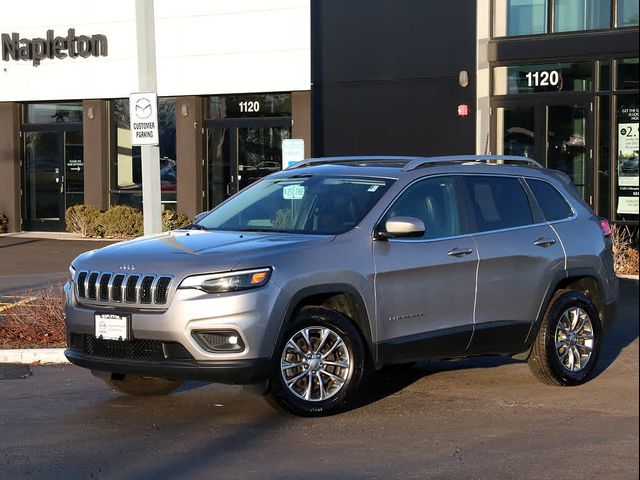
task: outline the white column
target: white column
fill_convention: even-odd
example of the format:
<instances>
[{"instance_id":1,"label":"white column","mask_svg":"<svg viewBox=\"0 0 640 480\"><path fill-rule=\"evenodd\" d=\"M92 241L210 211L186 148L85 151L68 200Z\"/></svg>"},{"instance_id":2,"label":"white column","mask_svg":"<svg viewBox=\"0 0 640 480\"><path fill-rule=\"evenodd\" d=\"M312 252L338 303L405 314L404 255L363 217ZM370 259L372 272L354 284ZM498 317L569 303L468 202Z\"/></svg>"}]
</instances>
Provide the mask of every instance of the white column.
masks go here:
<instances>
[{"instance_id":1,"label":"white column","mask_svg":"<svg viewBox=\"0 0 640 480\"><path fill-rule=\"evenodd\" d=\"M477 24L476 27L477 36L476 43L476 70L477 74L476 89L476 154L486 154L491 153L491 147L489 143L490 127L490 92L491 88L490 81L490 70L488 58L488 46L490 38L490 33L491 11L490 4L491 0L477 0L476 11Z\"/></svg>"},{"instance_id":2,"label":"white column","mask_svg":"<svg viewBox=\"0 0 640 480\"><path fill-rule=\"evenodd\" d=\"M157 92L154 10L154 0L135 0L136 16L137 47L138 69L138 86L140 92ZM148 235L162 232L161 215L161 196L159 146L141 146L143 211L144 219L144 234Z\"/></svg>"}]
</instances>

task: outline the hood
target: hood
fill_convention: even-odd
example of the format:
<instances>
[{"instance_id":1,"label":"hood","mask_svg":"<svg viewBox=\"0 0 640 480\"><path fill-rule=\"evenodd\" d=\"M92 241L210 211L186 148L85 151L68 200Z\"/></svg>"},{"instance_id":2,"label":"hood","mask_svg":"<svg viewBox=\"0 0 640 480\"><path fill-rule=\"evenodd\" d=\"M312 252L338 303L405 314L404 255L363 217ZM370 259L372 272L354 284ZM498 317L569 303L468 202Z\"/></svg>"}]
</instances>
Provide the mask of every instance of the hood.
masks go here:
<instances>
[{"instance_id":1,"label":"hood","mask_svg":"<svg viewBox=\"0 0 640 480\"><path fill-rule=\"evenodd\" d=\"M92 270L110 272L161 274L167 274L175 276L233 270L235 266L241 263L255 263L254 267L269 266L270 255L294 249L311 248L319 244L330 242L335 237L329 236L275 233L203 231L195 230L178 230L118 243L80 255L71 264L78 270Z\"/></svg>"}]
</instances>

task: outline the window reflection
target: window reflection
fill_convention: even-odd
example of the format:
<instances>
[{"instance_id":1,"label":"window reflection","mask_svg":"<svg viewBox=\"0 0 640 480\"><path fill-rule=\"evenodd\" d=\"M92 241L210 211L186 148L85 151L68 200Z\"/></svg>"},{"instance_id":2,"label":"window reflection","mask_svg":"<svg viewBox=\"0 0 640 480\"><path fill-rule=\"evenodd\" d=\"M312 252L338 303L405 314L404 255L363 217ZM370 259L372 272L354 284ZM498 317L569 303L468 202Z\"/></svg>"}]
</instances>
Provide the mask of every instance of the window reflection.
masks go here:
<instances>
[{"instance_id":1,"label":"window reflection","mask_svg":"<svg viewBox=\"0 0 640 480\"><path fill-rule=\"evenodd\" d=\"M547 0L496 0L494 4L494 36L512 36L538 34L546 32L547 18Z\"/></svg>"},{"instance_id":2,"label":"window reflection","mask_svg":"<svg viewBox=\"0 0 640 480\"><path fill-rule=\"evenodd\" d=\"M26 114L26 123L48 124L55 123L82 122L82 102L58 102L56 103L28 104Z\"/></svg>"},{"instance_id":3,"label":"window reflection","mask_svg":"<svg viewBox=\"0 0 640 480\"><path fill-rule=\"evenodd\" d=\"M137 146L132 146L130 131L129 104L128 99L118 99L113 101L111 110L113 139L111 169L111 186L110 201L111 205L128 205L138 208L142 208L142 188L141 149ZM161 198L164 208L175 208L177 175L175 121L175 98L160 98L158 102L158 114L160 162Z\"/></svg>"},{"instance_id":4,"label":"window reflection","mask_svg":"<svg viewBox=\"0 0 640 480\"><path fill-rule=\"evenodd\" d=\"M639 26L639 4L638 0L617 0L617 26L622 27L635 26Z\"/></svg>"},{"instance_id":5,"label":"window reflection","mask_svg":"<svg viewBox=\"0 0 640 480\"><path fill-rule=\"evenodd\" d=\"M585 30L610 28L610 21L611 5L610 0L555 0L554 7L554 31L559 32Z\"/></svg>"},{"instance_id":6,"label":"window reflection","mask_svg":"<svg viewBox=\"0 0 640 480\"><path fill-rule=\"evenodd\" d=\"M521 107L517 108L497 108L497 128L498 136L497 149L497 154L502 155L510 155L531 157L534 155L535 135L535 114L534 107Z\"/></svg>"}]
</instances>

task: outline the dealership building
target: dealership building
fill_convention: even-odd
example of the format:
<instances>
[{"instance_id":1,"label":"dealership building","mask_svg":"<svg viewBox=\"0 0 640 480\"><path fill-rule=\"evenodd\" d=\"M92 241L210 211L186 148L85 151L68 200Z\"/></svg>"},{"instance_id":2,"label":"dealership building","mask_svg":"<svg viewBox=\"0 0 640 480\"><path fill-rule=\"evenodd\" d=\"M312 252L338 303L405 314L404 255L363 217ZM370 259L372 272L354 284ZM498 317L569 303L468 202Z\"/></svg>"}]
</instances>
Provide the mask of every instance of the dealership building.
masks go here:
<instances>
[{"instance_id":1,"label":"dealership building","mask_svg":"<svg viewBox=\"0 0 640 480\"><path fill-rule=\"evenodd\" d=\"M486 153L530 156L569 175L585 199L601 216L638 230L638 87L638 0L457 0L453 2L414 0L240 0L229 1L155 0L155 19L161 199L164 208L176 209L190 216L212 207L250 183L283 167L282 140L297 139L304 141L304 155L433 155ZM69 0L64 8L45 0L27 0L18 7L4 6L0 22L2 55L0 64L0 211L9 218L9 230L64 230L64 211L71 205L86 203L105 209L120 204L142 207L141 150L131 142L128 95L138 91L135 4L132 0L93 1Z\"/></svg>"}]
</instances>

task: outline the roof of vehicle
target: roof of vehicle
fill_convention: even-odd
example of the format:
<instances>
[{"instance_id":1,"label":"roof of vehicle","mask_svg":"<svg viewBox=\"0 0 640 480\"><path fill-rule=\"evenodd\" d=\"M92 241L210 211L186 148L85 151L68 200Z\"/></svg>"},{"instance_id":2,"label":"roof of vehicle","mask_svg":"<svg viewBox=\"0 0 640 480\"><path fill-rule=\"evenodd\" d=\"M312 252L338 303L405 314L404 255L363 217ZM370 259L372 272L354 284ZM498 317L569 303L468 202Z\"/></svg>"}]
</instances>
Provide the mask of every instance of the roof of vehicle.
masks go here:
<instances>
[{"instance_id":1,"label":"roof of vehicle","mask_svg":"<svg viewBox=\"0 0 640 480\"><path fill-rule=\"evenodd\" d=\"M424 167L450 165L476 165L480 164L499 165L512 165L539 168L543 168L541 164L527 157L494 155L454 155L450 156L419 157L415 156L349 156L329 157L311 158L303 160L287 168L288 171L301 168L328 164L361 167L378 167L399 169L405 172Z\"/></svg>"},{"instance_id":2,"label":"roof of vehicle","mask_svg":"<svg viewBox=\"0 0 640 480\"><path fill-rule=\"evenodd\" d=\"M530 170L534 169L540 172L544 170L541 164L527 157L488 155L459 155L430 157L408 156L345 156L310 158L301 161L283 170L283 176L289 177L297 175L316 174L359 175L393 178L398 178L406 174L431 167L440 170L447 170L447 167L456 167L457 172L470 166L474 173L487 167L497 167L488 169L493 173L499 172L518 174L515 170L523 167Z\"/></svg>"}]
</instances>

